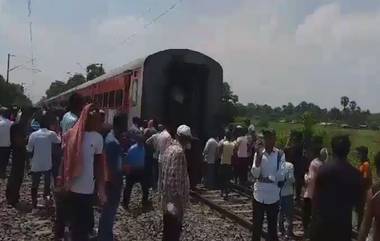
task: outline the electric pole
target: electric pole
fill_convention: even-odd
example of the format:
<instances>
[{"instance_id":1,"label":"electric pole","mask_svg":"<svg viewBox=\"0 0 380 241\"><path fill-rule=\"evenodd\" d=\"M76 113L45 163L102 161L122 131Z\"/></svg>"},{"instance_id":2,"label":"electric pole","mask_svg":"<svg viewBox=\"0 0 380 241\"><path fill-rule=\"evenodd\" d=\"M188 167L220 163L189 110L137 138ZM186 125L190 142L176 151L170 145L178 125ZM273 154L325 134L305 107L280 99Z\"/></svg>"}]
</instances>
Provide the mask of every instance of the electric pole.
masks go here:
<instances>
[{"instance_id":1,"label":"electric pole","mask_svg":"<svg viewBox=\"0 0 380 241\"><path fill-rule=\"evenodd\" d=\"M10 82L9 81L9 77L10 63L10 58L11 54L9 53L8 52L7 64L7 68L6 83Z\"/></svg>"}]
</instances>

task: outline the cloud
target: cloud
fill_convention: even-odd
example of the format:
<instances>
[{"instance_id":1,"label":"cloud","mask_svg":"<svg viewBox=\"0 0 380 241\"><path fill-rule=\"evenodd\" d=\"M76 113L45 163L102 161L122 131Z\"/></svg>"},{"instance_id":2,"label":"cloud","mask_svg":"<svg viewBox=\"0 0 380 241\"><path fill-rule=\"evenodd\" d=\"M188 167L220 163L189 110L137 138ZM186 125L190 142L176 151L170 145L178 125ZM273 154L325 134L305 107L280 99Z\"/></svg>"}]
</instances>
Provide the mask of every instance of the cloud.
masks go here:
<instances>
[{"instance_id":1,"label":"cloud","mask_svg":"<svg viewBox=\"0 0 380 241\"><path fill-rule=\"evenodd\" d=\"M233 89L244 103L253 102L280 105L290 102L311 101L327 107L338 105L340 96L347 95L358 102L364 108L369 108L374 111L380 111L377 98L380 87L380 47L380 33L377 28L380 24L380 10L367 11L357 10L344 11L339 1L325 1L321 4L313 6L298 6L284 10L285 2L280 3L276 0L239 0L232 6L222 3L210 13L204 10L201 0L198 5L186 0L173 11L148 28L143 28L157 14L166 7L153 9L148 16L143 17L136 14L113 15L111 11L107 16L98 17L87 26L78 31L68 25L50 25L40 21L34 25L34 47L38 66L43 72L33 75L35 85L31 84L30 89L34 100L38 100L52 81L56 79L67 79L66 72L84 71L75 63L80 62L83 66L93 62L102 62L108 70L148 54L167 48L190 48L206 53L220 62L224 69L224 79L232 84ZM0 37L6 36L6 46L24 53L30 53L26 23L10 13L0 15ZM28 71L13 72L13 80L27 82L31 75ZM0 14L3 4L5 0L0 0ZM5 63L0 61L0 68L4 69ZM309 9L302 12L298 9ZM299 16L296 22L294 16Z\"/></svg>"}]
</instances>

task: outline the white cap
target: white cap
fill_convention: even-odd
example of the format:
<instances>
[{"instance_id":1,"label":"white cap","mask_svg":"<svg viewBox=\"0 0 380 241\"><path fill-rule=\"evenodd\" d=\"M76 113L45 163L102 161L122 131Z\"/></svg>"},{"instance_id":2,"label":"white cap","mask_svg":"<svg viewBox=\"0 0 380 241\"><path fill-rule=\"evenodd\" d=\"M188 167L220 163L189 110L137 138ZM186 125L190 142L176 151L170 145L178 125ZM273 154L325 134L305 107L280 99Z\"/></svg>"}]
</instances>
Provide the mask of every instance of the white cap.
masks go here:
<instances>
[{"instance_id":1,"label":"white cap","mask_svg":"<svg viewBox=\"0 0 380 241\"><path fill-rule=\"evenodd\" d=\"M192 135L191 132L191 128L189 126L185 125L180 125L177 129L177 135L182 136L190 137L191 139Z\"/></svg>"}]
</instances>

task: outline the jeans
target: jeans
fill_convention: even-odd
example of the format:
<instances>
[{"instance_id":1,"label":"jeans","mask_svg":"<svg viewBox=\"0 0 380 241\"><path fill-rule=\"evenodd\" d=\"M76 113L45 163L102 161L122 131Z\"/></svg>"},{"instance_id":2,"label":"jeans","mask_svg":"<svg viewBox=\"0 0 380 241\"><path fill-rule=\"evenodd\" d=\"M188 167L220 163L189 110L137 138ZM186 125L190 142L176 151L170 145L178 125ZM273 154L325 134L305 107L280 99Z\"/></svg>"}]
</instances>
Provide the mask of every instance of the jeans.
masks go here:
<instances>
[{"instance_id":1,"label":"jeans","mask_svg":"<svg viewBox=\"0 0 380 241\"><path fill-rule=\"evenodd\" d=\"M71 232L71 237L72 241L89 241L89 234L90 230L89 229L91 221L91 215L93 204L93 194L84 194L69 192L67 198L68 205L69 211L69 224Z\"/></svg>"},{"instance_id":2,"label":"jeans","mask_svg":"<svg viewBox=\"0 0 380 241\"><path fill-rule=\"evenodd\" d=\"M37 207L38 189L41 179L41 176L44 176L44 198L50 196L50 190L51 176L51 172L49 171L44 171L40 172L32 172L31 175L32 179L31 194L33 207Z\"/></svg>"},{"instance_id":3,"label":"jeans","mask_svg":"<svg viewBox=\"0 0 380 241\"><path fill-rule=\"evenodd\" d=\"M265 212L267 216L268 226L268 234L266 240L269 241L278 241L277 228L277 220L279 208L279 202L273 203L275 204L265 204L258 202L254 199L253 202L253 230L252 241L261 241L263 223L264 217Z\"/></svg>"},{"instance_id":4,"label":"jeans","mask_svg":"<svg viewBox=\"0 0 380 241\"><path fill-rule=\"evenodd\" d=\"M6 169L8 165L9 161L10 153L10 147L0 147L0 178L5 178L6 176Z\"/></svg>"},{"instance_id":5,"label":"jeans","mask_svg":"<svg viewBox=\"0 0 380 241\"><path fill-rule=\"evenodd\" d=\"M286 235L291 236L293 233L293 214L294 206L293 195L289 195L287 196L282 196L280 202L280 209L279 222L279 226L280 230L283 234L286 233ZM286 218L286 220L288 225L286 231L284 224Z\"/></svg>"},{"instance_id":6,"label":"jeans","mask_svg":"<svg viewBox=\"0 0 380 241\"><path fill-rule=\"evenodd\" d=\"M209 188L215 188L216 184L216 171L215 164L207 164L207 170L206 183L206 187Z\"/></svg>"},{"instance_id":7,"label":"jeans","mask_svg":"<svg viewBox=\"0 0 380 241\"><path fill-rule=\"evenodd\" d=\"M178 217L173 215L169 213L164 213L163 218L163 236L162 241L179 241L182 229L182 219L178 218Z\"/></svg>"},{"instance_id":8,"label":"jeans","mask_svg":"<svg viewBox=\"0 0 380 241\"><path fill-rule=\"evenodd\" d=\"M140 183L142 188L143 196L142 202L143 206L147 204L149 193L149 189L147 180L146 175L144 170L135 170L126 176L126 185L124 191L124 198L123 203L125 207L129 206L130 197L132 189L135 183Z\"/></svg>"},{"instance_id":9,"label":"jeans","mask_svg":"<svg viewBox=\"0 0 380 241\"><path fill-rule=\"evenodd\" d=\"M19 193L21 185L23 181L25 168L26 158L26 149L23 147L18 147L20 148L16 148L12 149L12 162L11 171L8 179L6 191L6 195L7 203L13 205L17 204L19 201Z\"/></svg>"},{"instance_id":10,"label":"jeans","mask_svg":"<svg viewBox=\"0 0 380 241\"><path fill-rule=\"evenodd\" d=\"M107 183L106 186L107 201L103 207L102 213L99 222L99 232L98 239L101 241L113 241L113 227L115 220L120 201L122 189L122 180L121 180L117 183Z\"/></svg>"}]
</instances>

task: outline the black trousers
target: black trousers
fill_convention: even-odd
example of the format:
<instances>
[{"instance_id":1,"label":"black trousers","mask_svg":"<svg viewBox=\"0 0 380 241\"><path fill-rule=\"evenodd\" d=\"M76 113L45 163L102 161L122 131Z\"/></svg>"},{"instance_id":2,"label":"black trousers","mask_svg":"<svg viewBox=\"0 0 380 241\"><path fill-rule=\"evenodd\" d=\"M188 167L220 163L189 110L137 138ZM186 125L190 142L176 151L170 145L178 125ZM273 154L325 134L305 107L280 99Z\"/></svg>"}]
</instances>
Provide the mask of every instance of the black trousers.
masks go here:
<instances>
[{"instance_id":1,"label":"black trousers","mask_svg":"<svg viewBox=\"0 0 380 241\"><path fill-rule=\"evenodd\" d=\"M296 200L299 200L301 196L302 190L303 187L305 183L304 178L304 172L301 176L297 176L295 177L296 181L295 179L295 184Z\"/></svg>"},{"instance_id":2,"label":"black trousers","mask_svg":"<svg viewBox=\"0 0 380 241\"><path fill-rule=\"evenodd\" d=\"M62 193L56 193L55 195L56 215L54 223L54 232L55 238L60 239L64 238L64 234L65 228L68 224L69 222L69 214L70 210L68 200L68 196Z\"/></svg>"},{"instance_id":3,"label":"black trousers","mask_svg":"<svg viewBox=\"0 0 380 241\"><path fill-rule=\"evenodd\" d=\"M230 182L232 174L232 170L231 165L221 164L219 170L218 174L220 181L220 185L221 193L226 195L227 196L230 190Z\"/></svg>"},{"instance_id":4,"label":"black trousers","mask_svg":"<svg viewBox=\"0 0 380 241\"><path fill-rule=\"evenodd\" d=\"M91 219L91 215L93 204L93 194L82 194L70 192L67 197L68 206L69 212L69 225L71 232L71 237L72 241L89 241L89 236Z\"/></svg>"},{"instance_id":5,"label":"black trousers","mask_svg":"<svg viewBox=\"0 0 380 241\"><path fill-rule=\"evenodd\" d=\"M165 213L163 216L163 236L162 241L179 241L182 229L182 219L181 221L178 217L171 215L173 214Z\"/></svg>"},{"instance_id":6,"label":"black trousers","mask_svg":"<svg viewBox=\"0 0 380 241\"><path fill-rule=\"evenodd\" d=\"M154 190L156 190L158 186L158 180L159 172L158 163L158 159L154 158L153 157L152 164L152 186Z\"/></svg>"},{"instance_id":7,"label":"black trousers","mask_svg":"<svg viewBox=\"0 0 380 241\"><path fill-rule=\"evenodd\" d=\"M266 238L267 241L278 241L277 228L277 223L279 208L279 203L277 202L273 204L265 204L258 202L254 199L253 202L253 230L252 241L259 241L261 240L264 217L265 213L267 217L268 227L268 234Z\"/></svg>"},{"instance_id":8,"label":"black trousers","mask_svg":"<svg viewBox=\"0 0 380 241\"><path fill-rule=\"evenodd\" d=\"M0 147L0 178L5 178L6 176L6 169L8 165L9 161L10 153L11 150L10 147Z\"/></svg>"},{"instance_id":9,"label":"black trousers","mask_svg":"<svg viewBox=\"0 0 380 241\"><path fill-rule=\"evenodd\" d=\"M304 198L303 216L303 223L304 231L309 231L310 227L310 224L312 216L312 200L309 198Z\"/></svg>"},{"instance_id":10,"label":"black trousers","mask_svg":"<svg viewBox=\"0 0 380 241\"><path fill-rule=\"evenodd\" d=\"M44 198L50 196L51 175L51 171L44 171L40 172L32 172L31 175L32 179L31 194L33 207L37 207L38 190L42 175L44 178Z\"/></svg>"},{"instance_id":11,"label":"black trousers","mask_svg":"<svg viewBox=\"0 0 380 241\"><path fill-rule=\"evenodd\" d=\"M239 184L241 185L245 185L247 183L248 177L249 163L249 159L248 157L246 158L238 158L238 162L237 166L238 170L237 170L239 178Z\"/></svg>"},{"instance_id":12,"label":"black trousers","mask_svg":"<svg viewBox=\"0 0 380 241\"><path fill-rule=\"evenodd\" d=\"M135 183L140 183L142 188L143 193L142 204L144 205L147 203L149 195L149 185L144 170L135 170L126 176L126 185L124 191L124 198L123 203L125 207L128 207L130 199L131 193L133 187Z\"/></svg>"},{"instance_id":13,"label":"black trousers","mask_svg":"<svg viewBox=\"0 0 380 241\"><path fill-rule=\"evenodd\" d=\"M6 191L6 195L7 203L13 205L17 204L19 200L19 193L22 182L23 182L25 166L26 158L26 152L25 148L16 148L12 149L12 163L10 175L8 179Z\"/></svg>"}]
</instances>

